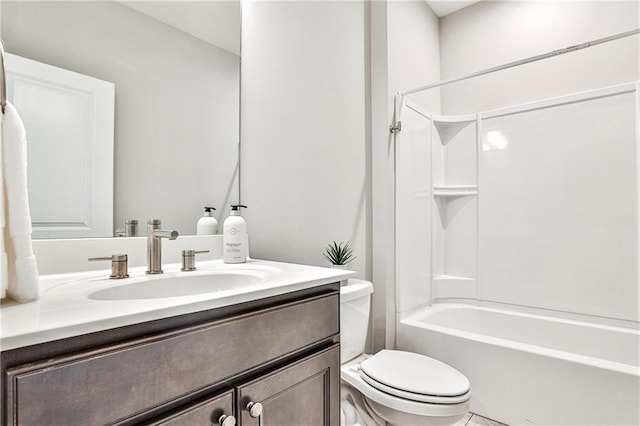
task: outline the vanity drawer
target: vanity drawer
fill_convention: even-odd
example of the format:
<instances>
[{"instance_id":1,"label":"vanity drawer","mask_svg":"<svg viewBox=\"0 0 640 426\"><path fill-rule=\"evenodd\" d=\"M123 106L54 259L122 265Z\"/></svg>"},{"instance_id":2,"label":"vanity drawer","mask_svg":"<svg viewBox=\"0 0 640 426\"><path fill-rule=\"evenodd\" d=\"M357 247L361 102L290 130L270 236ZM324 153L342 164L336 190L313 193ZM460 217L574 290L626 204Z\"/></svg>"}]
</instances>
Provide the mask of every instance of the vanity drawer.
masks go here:
<instances>
[{"instance_id":1,"label":"vanity drawer","mask_svg":"<svg viewBox=\"0 0 640 426\"><path fill-rule=\"evenodd\" d=\"M234 390L230 390L220 395L210 398L205 401L190 407L172 415L164 417L160 420L149 423L148 426L172 426L219 425L221 416L232 416L234 404L233 398Z\"/></svg>"},{"instance_id":2,"label":"vanity drawer","mask_svg":"<svg viewBox=\"0 0 640 426\"><path fill-rule=\"evenodd\" d=\"M335 335L339 334L339 294L332 293L253 312L228 319L182 329L109 347L20 366L7 371L8 424L37 425L63 423L67 425L88 425L118 422L213 385Z\"/></svg>"}]
</instances>

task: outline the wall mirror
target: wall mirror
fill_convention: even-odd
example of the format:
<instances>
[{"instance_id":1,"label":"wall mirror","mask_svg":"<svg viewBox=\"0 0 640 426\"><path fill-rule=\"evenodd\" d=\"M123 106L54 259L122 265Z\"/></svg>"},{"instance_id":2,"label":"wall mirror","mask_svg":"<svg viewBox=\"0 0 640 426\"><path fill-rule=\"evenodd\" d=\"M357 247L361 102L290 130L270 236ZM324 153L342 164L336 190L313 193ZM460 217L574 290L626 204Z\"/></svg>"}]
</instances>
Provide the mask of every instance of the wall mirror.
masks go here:
<instances>
[{"instance_id":1,"label":"wall mirror","mask_svg":"<svg viewBox=\"0 0 640 426\"><path fill-rule=\"evenodd\" d=\"M49 77L32 77L29 89L20 88L15 74L8 94L21 114L21 96L26 92L40 91L50 94L28 106L23 99L24 120L29 142L29 179L34 238L108 237L125 228L125 220L136 219L139 223L139 235L145 235L147 220L157 218L167 227L186 235L193 234L204 206L214 206L218 220L226 216L229 205L239 200L239 110L241 9L240 1L91 1L4 1L0 3L1 26L0 31L6 51L20 60L112 85L112 122L98 130L93 127L98 119L90 115L102 107L93 106L94 94L65 83L55 85L66 89L52 95ZM111 186L96 184L92 175L109 176L109 166L92 166L92 157L108 161L108 154L92 142L82 146L83 138L108 134L110 125L112 129L113 156ZM71 136L58 132L61 118L76 123ZM45 127L29 126L34 116L45 117ZM98 198L112 199L111 216L108 208L93 201ZM32 145L46 146L43 152L31 154ZM68 93L84 95L65 103ZM96 226L107 215L110 226ZM88 113L70 114L83 106Z\"/></svg>"}]
</instances>

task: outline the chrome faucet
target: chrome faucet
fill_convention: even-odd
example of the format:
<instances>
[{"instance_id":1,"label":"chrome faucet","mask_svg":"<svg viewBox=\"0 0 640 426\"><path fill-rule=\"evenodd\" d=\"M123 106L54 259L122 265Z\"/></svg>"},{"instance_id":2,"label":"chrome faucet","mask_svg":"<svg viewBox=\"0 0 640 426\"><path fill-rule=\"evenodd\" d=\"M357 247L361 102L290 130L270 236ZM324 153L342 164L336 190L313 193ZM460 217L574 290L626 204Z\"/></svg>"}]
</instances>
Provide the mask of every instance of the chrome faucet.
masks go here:
<instances>
[{"instance_id":1,"label":"chrome faucet","mask_svg":"<svg viewBox=\"0 0 640 426\"><path fill-rule=\"evenodd\" d=\"M147 274L159 274L163 273L162 269L161 252L161 238L167 238L170 240L175 240L179 236L178 232L174 230L170 231L162 230L160 228L161 224L161 220L157 219L148 220L147 235Z\"/></svg>"}]
</instances>

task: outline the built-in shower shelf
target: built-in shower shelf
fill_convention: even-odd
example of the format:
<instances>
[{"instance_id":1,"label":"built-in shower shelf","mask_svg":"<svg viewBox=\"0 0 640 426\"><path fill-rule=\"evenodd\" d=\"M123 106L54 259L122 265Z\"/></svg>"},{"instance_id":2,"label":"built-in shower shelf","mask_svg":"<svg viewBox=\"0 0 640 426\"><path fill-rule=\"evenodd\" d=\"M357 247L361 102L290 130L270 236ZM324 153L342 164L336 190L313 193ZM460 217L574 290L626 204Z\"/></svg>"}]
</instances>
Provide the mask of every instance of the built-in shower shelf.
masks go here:
<instances>
[{"instance_id":1,"label":"built-in shower shelf","mask_svg":"<svg viewBox=\"0 0 640 426\"><path fill-rule=\"evenodd\" d=\"M474 196L478 194L478 190L477 185L448 185L444 186L434 186L433 191L433 195L436 197L457 197Z\"/></svg>"},{"instance_id":2,"label":"built-in shower shelf","mask_svg":"<svg viewBox=\"0 0 640 426\"><path fill-rule=\"evenodd\" d=\"M433 282L432 295L434 299L444 299L448 298L463 299L472 299L477 298L476 280L469 277L460 277L452 275L440 275L433 278Z\"/></svg>"},{"instance_id":3,"label":"built-in shower shelf","mask_svg":"<svg viewBox=\"0 0 640 426\"><path fill-rule=\"evenodd\" d=\"M475 279L471 277L462 276L450 275L442 274L444 275L437 275L433 277L433 280L438 282L453 281L475 281Z\"/></svg>"},{"instance_id":4,"label":"built-in shower shelf","mask_svg":"<svg viewBox=\"0 0 640 426\"><path fill-rule=\"evenodd\" d=\"M476 121L476 115L450 116L432 116L433 123L439 134L442 145L445 145L449 142L461 131L470 124Z\"/></svg>"},{"instance_id":5,"label":"built-in shower shelf","mask_svg":"<svg viewBox=\"0 0 640 426\"><path fill-rule=\"evenodd\" d=\"M476 280L473 278L464 276L444 275L439 275L433 277L433 283L432 294L434 299L445 298L473 298L477 297Z\"/></svg>"}]
</instances>

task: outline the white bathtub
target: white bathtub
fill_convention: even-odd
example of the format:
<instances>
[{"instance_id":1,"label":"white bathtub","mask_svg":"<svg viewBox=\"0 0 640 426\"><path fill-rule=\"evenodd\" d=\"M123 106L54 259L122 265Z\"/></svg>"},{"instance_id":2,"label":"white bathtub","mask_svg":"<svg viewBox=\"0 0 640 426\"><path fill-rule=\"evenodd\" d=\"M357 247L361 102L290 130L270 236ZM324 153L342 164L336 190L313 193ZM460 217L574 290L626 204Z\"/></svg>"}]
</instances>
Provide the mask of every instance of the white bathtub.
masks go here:
<instances>
[{"instance_id":1,"label":"white bathtub","mask_svg":"<svg viewBox=\"0 0 640 426\"><path fill-rule=\"evenodd\" d=\"M510 425L540 424L545 425L640 425L640 331L632 329L461 304L437 304L409 316L399 322L397 332L397 349L409 350L430 356L454 366L469 378L472 390L471 411Z\"/></svg>"}]
</instances>

